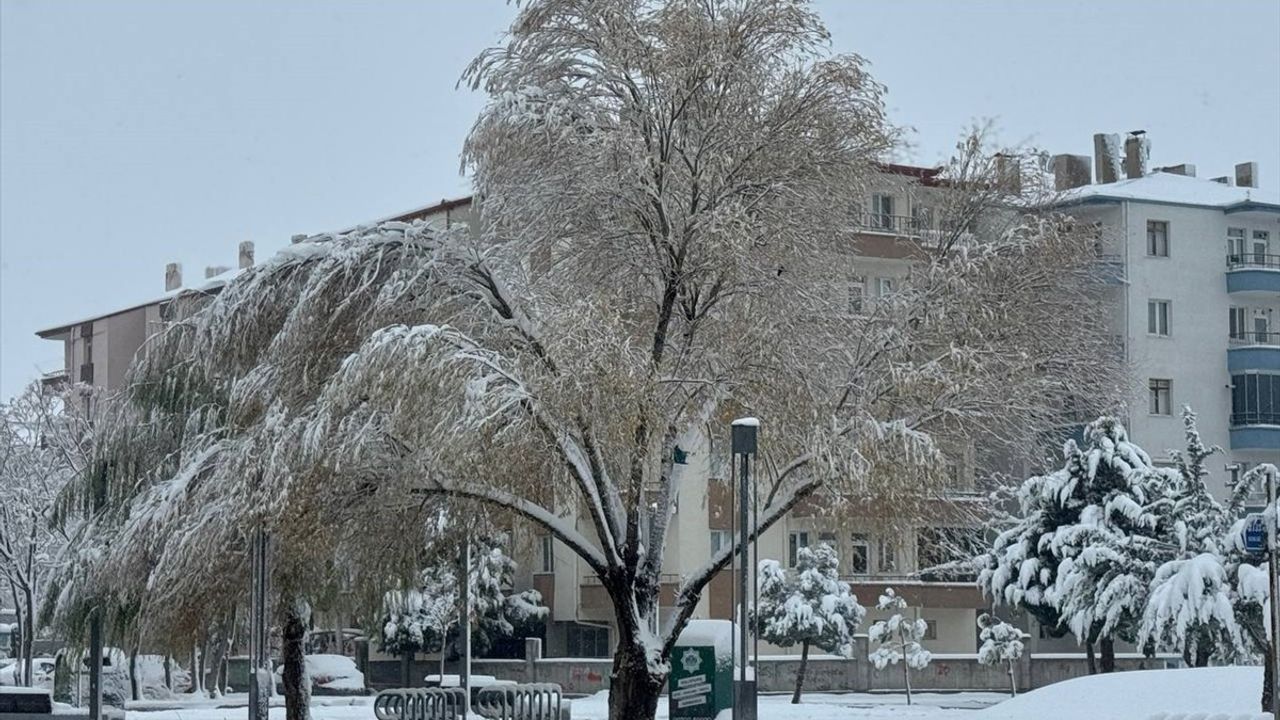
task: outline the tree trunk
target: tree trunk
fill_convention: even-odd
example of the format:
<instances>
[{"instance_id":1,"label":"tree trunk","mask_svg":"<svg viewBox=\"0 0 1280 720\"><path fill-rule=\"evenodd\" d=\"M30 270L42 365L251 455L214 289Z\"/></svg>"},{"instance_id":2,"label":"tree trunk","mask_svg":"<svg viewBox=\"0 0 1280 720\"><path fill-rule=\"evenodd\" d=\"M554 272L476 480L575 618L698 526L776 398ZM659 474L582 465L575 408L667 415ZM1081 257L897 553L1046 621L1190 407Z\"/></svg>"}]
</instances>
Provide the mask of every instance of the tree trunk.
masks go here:
<instances>
[{"instance_id":1,"label":"tree trunk","mask_svg":"<svg viewBox=\"0 0 1280 720\"><path fill-rule=\"evenodd\" d=\"M1105 637L1100 640L1101 660L1100 665L1102 673L1110 673L1115 671L1115 664L1114 641L1111 637Z\"/></svg>"},{"instance_id":2,"label":"tree trunk","mask_svg":"<svg viewBox=\"0 0 1280 720\"><path fill-rule=\"evenodd\" d=\"M1085 645L1086 651L1087 668L1090 675L1097 674L1097 666L1094 646L1092 641L1087 641Z\"/></svg>"},{"instance_id":3,"label":"tree trunk","mask_svg":"<svg viewBox=\"0 0 1280 720\"><path fill-rule=\"evenodd\" d=\"M197 675L198 651L197 647L193 646L191 651L189 668L190 680L187 692L192 694L201 692Z\"/></svg>"},{"instance_id":4,"label":"tree trunk","mask_svg":"<svg viewBox=\"0 0 1280 720\"><path fill-rule=\"evenodd\" d=\"M1016 697L1017 688L1016 679L1016 661L1008 660L1009 674L1011 681L1011 697Z\"/></svg>"},{"instance_id":5,"label":"tree trunk","mask_svg":"<svg viewBox=\"0 0 1280 720\"><path fill-rule=\"evenodd\" d=\"M164 685L167 691L171 694L173 690L172 655L166 654L164 660L164 665L163 669L164 675Z\"/></svg>"},{"instance_id":6,"label":"tree trunk","mask_svg":"<svg viewBox=\"0 0 1280 720\"><path fill-rule=\"evenodd\" d=\"M223 638L224 626L215 626L210 646L209 679L206 689L211 700L221 698L224 686L220 677L227 644Z\"/></svg>"},{"instance_id":7,"label":"tree trunk","mask_svg":"<svg viewBox=\"0 0 1280 720\"><path fill-rule=\"evenodd\" d=\"M633 720L654 718L666 678L650 672L644 647L636 637L620 637L614 657L610 680L609 697L609 720Z\"/></svg>"},{"instance_id":8,"label":"tree trunk","mask_svg":"<svg viewBox=\"0 0 1280 720\"><path fill-rule=\"evenodd\" d=\"M1264 659L1264 673L1261 703L1261 709L1263 713L1270 713L1272 710L1272 705L1273 695L1275 691L1275 679L1273 675L1273 664L1270 660L1271 656L1271 650L1269 642L1260 643Z\"/></svg>"},{"instance_id":9,"label":"tree trunk","mask_svg":"<svg viewBox=\"0 0 1280 720\"><path fill-rule=\"evenodd\" d=\"M802 650L799 668L797 673L795 690L792 699L792 704L799 704L800 702L803 683L806 671L809 648L809 644L807 640L802 642Z\"/></svg>"},{"instance_id":10,"label":"tree trunk","mask_svg":"<svg viewBox=\"0 0 1280 720\"><path fill-rule=\"evenodd\" d=\"M910 669L905 657L904 657L902 662L904 675L904 683L906 694L907 705L912 705L912 692L910 682L909 671Z\"/></svg>"},{"instance_id":11,"label":"tree trunk","mask_svg":"<svg viewBox=\"0 0 1280 720\"><path fill-rule=\"evenodd\" d=\"M412 662L414 654L412 651L405 651L401 653L401 687L406 688L412 687L410 679L411 675ZM441 685L443 685L443 675L441 678Z\"/></svg>"},{"instance_id":12,"label":"tree trunk","mask_svg":"<svg viewBox=\"0 0 1280 720\"><path fill-rule=\"evenodd\" d=\"M35 620L35 608L34 591L29 584L24 590L24 597L25 607L21 640L22 648L22 654L25 659L24 676L24 685L29 687L33 686L33 671Z\"/></svg>"},{"instance_id":13,"label":"tree trunk","mask_svg":"<svg viewBox=\"0 0 1280 720\"><path fill-rule=\"evenodd\" d=\"M194 652L195 662L193 666L193 686L198 694L204 694L205 690L205 675L206 671L205 664L205 654L201 648L197 648Z\"/></svg>"},{"instance_id":14,"label":"tree trunk","mask_svg":"<svg viewBox=\"0 0 1280 720\"><path fill-rule=\"evenodd\" d=\"M285 603L282 632L282 688L286 709L286 720L310 720L309 706L311 689L305 666L305 651L304 646L307 633L310 610L306 603L300 600Z\"/></svg>"},{"instance_id":15,"label":"tree trunk","mask_svg":"<svg viewBox=\"0 0 1280 720\"><path fill-rule=\"evenodd\" d=\"M138 652L136 647L131 650L129 657L129 668L130 690L131 699L138 702L141 698L140 680L138 676L138 669L137 664Z\"/></svg>"},{"instance_id":16,"label":"tree trunk","mask_svg":"<svg viewBox=\"0 0 1280 720\"><path fill-rule=\"evenodd\" d=\"M1211 656L1211 648L1203 643L1198 645L1194 654L1194 667L1208 667Z\"/></svg>"}]
</instances>

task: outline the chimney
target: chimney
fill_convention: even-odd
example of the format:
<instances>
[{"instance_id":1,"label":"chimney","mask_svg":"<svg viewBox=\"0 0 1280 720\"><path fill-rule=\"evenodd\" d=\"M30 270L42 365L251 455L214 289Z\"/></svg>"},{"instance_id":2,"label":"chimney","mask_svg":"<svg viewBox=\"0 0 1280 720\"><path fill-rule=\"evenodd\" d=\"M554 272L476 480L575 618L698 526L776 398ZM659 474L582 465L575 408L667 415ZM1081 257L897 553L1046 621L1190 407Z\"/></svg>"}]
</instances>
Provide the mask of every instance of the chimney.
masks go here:
<instances>
[{"instance_id":1,"label":"chimney","mask_svg":"<svg viewBox=\"0 0 1280 720\"><path fill-rule=\"evenodd\" d=\"M1211 181L1225 185L1230 186L1232 183L1230 176L1221 176L1210 179Z\"/></svg>"},{"instance_id":2,"label":"chimney","mask_svg":"<svg viewBox=\"0 0 1280 720\"><path fill-rule=\"evenodd\" d=\"M251 241L242 241L239 245L238 268L245 269L254 266L254 243Z\"/></svg>"},{"instance_id":3,"label":"chimney","mask_svg":"<svg viewBox=\"0 0 1280 720\"><path fill-rule=\"evenodd\" d=\"M1184 163L1173 166L1168 166L1156 168L1156 172L1162 172L1190 177L1196 177L1196 165L1188 163Z\"/></svg>"},{"instance_id":4,"label":"chimney","mask_svg":"<svg viewBox=\"0 0 1280 720\"><path fill-rule=\"evenodd\" d=\"M1001 191L1016 195L1021 194L1021 172L1020 159L1017 155L1000 152L995 155L996 167L996 178L997 186Z\"/></svg>"},{"instance_id":5,"label":"chimney","mask_svg":"<svg viewBox=\"0 0 1280 720\"><path fill-rule=\"evenodd\" d=\"M1060 154L1053 156L1050 160L1050 167L1054 176L1055 191L1063 191L1090 184L1090 157L1081 155Z\"/></svg>"},{"instance_id":6,"label":"chimney","mask_svg":"<svg viewBox=\"0 0 1280 720\"><path fill-rule=\"evenodd\" d=\"M178 289L182 286L182 267L180 263L170 263L166 265L165 278L165 288L166 292Z\"/></svg>"},{"instance_id":7,"label":"chimney","mask_svg":"<svg viewBox=\"0 0 1280 720\"><path fill-rule=\"evenodd\" d=\"M1120 140L1118 134L1110 134L1098 133L1093 136L1094 140L1095 171L1096 181L1101 184L1113 183L1119 180L1120 172Z\"/></svg>"},{"instance_id":8,"label":"chimney","mask_svg":"<svg viewBox=\"0 0 1280 720\"><path fill-rule=\"evenodd\" d=\"M1246 162L1235 165L1235 184L1240 187L1258 188L1258 164L1255 162Z\"/></svg>"},{"instance_id":9,"label":"chimney","mask_svg":"<svg viewBox=\"0 0 1280 720\"><path fill-rule=\"evenodd\" d=\"M209 279L221 274L231 269L227 266L221 265L215 266L207 266L205 270L205 279Z\"/></svg>"},{"instance_id":10,"label":"chimney","mask_svg":"<svg viewBox=\"0 0 1280 720\"><path fill-rule=\"evenodd\" d=\"M292 235L291 240L291 244L297 244L303 242L308 237L305 233L303 234L296 234Z\"/></svg>"},{"instance_id":11,"label":"chimney","mask_svg":"<svg viewBox=\"0 0 1280 720\"><path fill-rule=\"evenodd\" d=\"M1150 151L1150 141L1143 129L1130 132L1124 143L1124 170L1126 178L1131 179L1140 178L1147 174Z\"/></svg>"}]
</instances>

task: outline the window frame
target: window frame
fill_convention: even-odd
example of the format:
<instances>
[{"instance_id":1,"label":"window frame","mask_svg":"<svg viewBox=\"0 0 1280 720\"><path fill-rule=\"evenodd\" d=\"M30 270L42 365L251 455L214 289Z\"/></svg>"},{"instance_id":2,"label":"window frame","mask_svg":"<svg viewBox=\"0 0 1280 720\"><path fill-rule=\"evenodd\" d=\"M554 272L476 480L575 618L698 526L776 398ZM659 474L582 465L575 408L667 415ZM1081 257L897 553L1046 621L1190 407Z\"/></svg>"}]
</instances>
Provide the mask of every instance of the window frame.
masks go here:
<instances>
[{"instance_id":1,"label":"window frame","mask_svg":"<svg viewBox=\"0 0 1280 720\"><path fill-rule=\"evenodd\" d=\"M865 533L855 533L850 534L850 540L849 567L851 575L871 575L871 540ZM854 564L853 558L857 556L861 548L862 570L858 571Z\"/></svg>"},{"instance_id":2,"label":"window frame","mask_svg":"<svg viewBox=\"0 0 1280 720\"><path fill-rule=\"evenodd\" d=\"M882 574L897 573L899 568L896 543L892 539L884 538L880 538L878 543L877 552L877 571Z\"/></svg>"},{"instance_id":3,"label":"window frame","mask_svg":"<svg viewBox=\"0 0 1280 720\"><path fill-rule=\"evenodd\" d=\"M788 531L788 545L787 549L788 563L788 568L793 568L797 567L799 549L809 547L809 531L805 530ZM804 544L797 544L802 541Z\"/></svg>"},{"instance_id":4,"label":"window frame","mask_svg":"<svg viewBox=\"0 0 1280 720\"><path fill-rule=\"evenodd\" d=\"M1171 234L1170 222L1166 220L1148 219L1146 223L1146 231L1147 237L1146 250L1147 257L1158 258L1168 258L1171 254L1170 234ZM1163 230L1162 236L1156 233L1155 230Z\"/></svg>"},{"instance_id":5,"label":"window frame","mask_svg":"<svg viewBox=\"0 0 1280 720\"><path fill-rule=\"evenodd\" d=\"M538 575L554 574L555 570L554 536L548 533L538 535L539 540L538 549L539 547L538 570L533 574Z\"/></svg>"},{"instance_id":6,"label":"window frame","mask_svg":"<svg viewBox=\"0 0 1280 720\"><path fill-rule=\"evenodd\" d=\"M1148 336L1166 338L1171 337L1172 331L1172 301L1168 299L1154 299L1148 299Z\"/></svg>"},{"instance_id":7,"label":"window frame","mask_svg":"<svg viewBox=\"0 0 1280 720\"><path fill-rule=\"evenodd\" d=\"M1156 417L1172 417L1172 380L1168 378L1149 378L1148 384L1149 396L1149 415ZM1163 412L1160 403L1160 392L1163 392L1164 405Z\"/></svg>"}]
</instances>

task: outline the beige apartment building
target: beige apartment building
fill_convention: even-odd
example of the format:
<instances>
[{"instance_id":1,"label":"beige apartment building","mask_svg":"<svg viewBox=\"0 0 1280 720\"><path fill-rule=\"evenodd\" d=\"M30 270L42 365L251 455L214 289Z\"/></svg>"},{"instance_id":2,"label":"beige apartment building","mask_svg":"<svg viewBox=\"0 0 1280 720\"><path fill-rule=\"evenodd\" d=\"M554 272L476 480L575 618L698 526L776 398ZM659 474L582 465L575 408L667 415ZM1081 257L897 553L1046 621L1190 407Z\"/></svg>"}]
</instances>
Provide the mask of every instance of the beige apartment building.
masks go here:
<instances>
[{"instance_id":1,"label":"beige apartment building","mask_svg":"<svg viewBox=\"0 0 1280 720\"><path fill-rule=\"evenodd\" d=\"M886 587L893 587L930 626L926 645L936 653L973 653L976 649L976 618L988 605L970 578L922 579L920 569L942 563L936 534L973 532L942 500L928 526L905 532L881 530L868 518L828 516L822 507L802 505L762 536L758 555L792 565L798 548L823 542L834 546L840 557L842 576L849 581L863 606L871 607ZM936 192L936 170L887 164L863 207L851 209L849 241L856 268L845 289L851 311L894 291L908 276L912 262L931 241L929 194ZM513 543L518 564L517 589L536 588L551 611L544 638L547 656L602 657L610 655L614 638L612 610L605 592L584 564L553 537L527 531ZM660 605L665 619L681 578L699 568L729 537L730 521L726 450L729 427L716 434L693 433L681 439L682 462L676 465L677 501L662 578ZM64 342L66 375L109 389L119 387L126 369L145 339L165 322L167 304L184 289L214 292L236 273L225 268L210 268L200 284L183 285L180 268L171 265L166 272L166 291L154 300L38 332L41 337ZM471 217L470 197L444 201L368 223L419 220L444 228L467 222ZM973 448L957 448L951 455L952 503L976 497ZM700 600L695 618L731 618L731 573L723 571ZM252 245L241 244L240 268L253 263Z\"/></svg>"}]
</instances>

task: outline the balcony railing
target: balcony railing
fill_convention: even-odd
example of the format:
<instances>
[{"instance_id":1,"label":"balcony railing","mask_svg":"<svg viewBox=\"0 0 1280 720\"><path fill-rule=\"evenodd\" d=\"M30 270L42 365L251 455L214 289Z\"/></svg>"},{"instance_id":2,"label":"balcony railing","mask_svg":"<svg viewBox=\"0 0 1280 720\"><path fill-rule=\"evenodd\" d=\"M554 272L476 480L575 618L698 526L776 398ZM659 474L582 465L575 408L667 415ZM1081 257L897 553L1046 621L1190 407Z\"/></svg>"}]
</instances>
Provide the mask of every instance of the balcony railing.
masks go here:
<instances>
[{"instance_id":1,"label":"balcony railing","mask_svg":"<svg viewBox=\"0 0 1280 720\"><path fill-rule=\"evenodd\" d=\"M1229 342L1234 345L1255 345L1280 346L1280 332L1244 331L1229 334Z\"/></svg>"},{"instance_id":2,"label":"balcony railing","mask_svg":"<svg viewBox=\"0 0 1280 720\"><path fill-rule=\"evenodd\" d=\"M1238 412L1233 412L1230 417L1230 422L1232 426L1256 425L1280 425L1280 409L1275 410L1265 410Z\"/></svg>"},{"instance_id":3,"label":"balcony railing","mask_svg":"<svg viewBox=\"0 0 1280 720\"><path fill-rule=\"evenodd\" d=\"M919 217L861 211L854 216L854 225L860 229L903 235L918 235L927 230L932 229L926 221Z\"/></svg>"},{"instance_id":4,"label":"balcony railing","mask_svg":"<svg viewBox=\"0 0 1280 720\"><path fill-rule=\"evenodd\" d=\"M1248 269L1280 269L1280 255L1256 253L1246 253L1244 254L1231 254L1227 256L1227 270Z\"/></svg>"}]
</instances>

